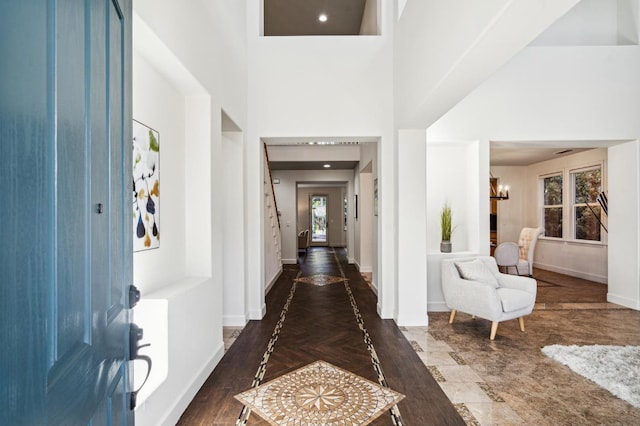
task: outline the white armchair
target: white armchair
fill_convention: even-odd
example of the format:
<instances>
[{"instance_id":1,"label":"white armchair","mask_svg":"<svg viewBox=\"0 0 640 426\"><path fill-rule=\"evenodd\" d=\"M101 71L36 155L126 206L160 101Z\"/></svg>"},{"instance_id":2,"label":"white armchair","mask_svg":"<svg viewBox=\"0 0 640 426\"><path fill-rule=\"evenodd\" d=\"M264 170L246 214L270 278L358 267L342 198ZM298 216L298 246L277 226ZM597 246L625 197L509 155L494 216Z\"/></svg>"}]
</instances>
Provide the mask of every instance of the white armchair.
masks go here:
<instances>
[{"instance_id":1,"label":"white armchair","mask_svg":"<svg viewBox=\"0 0 640 426\"><path fill-rule=\"evenodd\" d=\"M492 321L490 339L494 340L499 322L517 318L519 322L521 331L524 331L524 316L531 313L535 303L537 287L535 280L531 278L500 273L497 267L495 259L489 256L480 256L475 258L443 259L441 268L442 287L446 303L451 310L449 323L452 323L457 311L463 312Z\"/></svg>"}]
</instances>

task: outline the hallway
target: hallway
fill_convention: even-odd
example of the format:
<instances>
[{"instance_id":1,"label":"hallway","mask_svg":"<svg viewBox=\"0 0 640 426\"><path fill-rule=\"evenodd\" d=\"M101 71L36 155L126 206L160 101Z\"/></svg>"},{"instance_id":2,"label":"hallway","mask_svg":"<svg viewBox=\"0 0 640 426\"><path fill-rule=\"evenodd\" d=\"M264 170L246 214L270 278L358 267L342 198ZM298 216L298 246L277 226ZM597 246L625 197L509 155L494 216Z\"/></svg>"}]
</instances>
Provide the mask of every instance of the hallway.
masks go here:
<instances>
[{"instance_id":1,"label":"hallway","mask_svg":"<svg viewBox=\"0 0 640 426\"><path fill-rule=\"evenodd\" d=\"M243 405L233 397L249 388L283 305L297 276L297 287L262 383L267 382L320 359L373 381L377 381L369 354L348 302L348 295L342 281L328 278L346 276L390 387L407 396L398 405L403 424L463 424L462 420L451 409L451 404L468 425L520 424L601 424L611 421L629 424L638 422L640 412L588 380L549 360L539 350L547 344L639 344L637 330L640 325L639 312L606 302L606 286L542 270L534 271L539 286L536 306L529 320L526 334L508 322L503 325L494 343L487 339L487 321L472 320L465 314L454 325L448 324L448 313L431 312L430 327L396 327L393 322L380 320L375 312L375 296L354 268L345 264L344 251L313 247L299 265L287 265L277 284L267 297L267 315L263 321L252 321L244 329L226 330L225 345L230 349L180 420L181 425L235 425ZM391 414L387 411L371 424L393 424ZM253 412L247 424L268 424ZM434 380L449 397L444 399L441 391L433 386ZM416 355L430 373L416 363ZM594 398L601 403L594 406Z\"/></svg>"},{"instance_id":2,"label":"hallway","mask_svg":"<svg viewBox=\"0 0 640 426\"><path fill-rule=\"evenodd\" d=\"M252 321L245 327L180 419L180 425L234 425L244 407L234 396L251 388L255 376L260 377L261 361L266 358L264 378L258 381L263 384L299 369L311 363L321 360L375 383L387 383L389 388L405 396L397 405L397 409L386 407L371 423L377 425L464 424L456 410L393 321L379 319L376 310L376 297L355 268L347 264L344 249L311 248L301 265L286 265L283 273L267 296L267 313L262 321ZM253 412L248 416L248 425L269 424ZM279 320L282 327L279 332L273 333ZM364 343L369 335L372 347ZM381 368L379 376L375 368L378 362ZM365 394L354 399L368 400ZM272 347L273 352L267 355L268 347ZM358 323L359 315L363 323Z\"/></svg>"}]
</instances>

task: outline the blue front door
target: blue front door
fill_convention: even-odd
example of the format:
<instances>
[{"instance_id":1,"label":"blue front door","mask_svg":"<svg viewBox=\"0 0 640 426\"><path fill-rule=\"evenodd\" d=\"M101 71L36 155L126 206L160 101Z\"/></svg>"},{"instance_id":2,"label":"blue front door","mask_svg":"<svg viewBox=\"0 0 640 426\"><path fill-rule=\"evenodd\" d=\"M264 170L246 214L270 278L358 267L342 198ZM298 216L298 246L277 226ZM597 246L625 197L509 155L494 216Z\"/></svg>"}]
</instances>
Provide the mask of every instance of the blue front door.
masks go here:
<instances>
[{"instance_id":1,"label":"blue front door","mask_svg":"<svg viewBox=\"0 0 640 426\"><path fill-rule=\"evenodd\" d=\"M132 279L131 207L127 204L131 191L130 102L131 0L0 0L0 344L0 425L91 425L133 424L133 412L129 409L127 364L130 326L127 290Z\"/></svg>"}]
</instances>

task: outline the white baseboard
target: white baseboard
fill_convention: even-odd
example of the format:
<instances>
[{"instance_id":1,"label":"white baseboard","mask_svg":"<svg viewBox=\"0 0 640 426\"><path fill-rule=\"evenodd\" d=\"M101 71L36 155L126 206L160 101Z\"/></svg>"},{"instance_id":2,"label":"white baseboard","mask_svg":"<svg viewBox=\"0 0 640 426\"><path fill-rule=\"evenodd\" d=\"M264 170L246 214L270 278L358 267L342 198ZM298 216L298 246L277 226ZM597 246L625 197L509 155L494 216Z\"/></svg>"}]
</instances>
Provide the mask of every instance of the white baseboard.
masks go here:
<instances>
[{"instance_id":1,"label":"white baseboard","mask_svg":"<svg viewBox=\"0 0 640 426\"><path fill-rule=\"evenodd\" d=\"M266 305L267 304L263 303L260 310L250 310L249 313L249 319L252 320L261 320L266 314Z\"/></svg>"},{"instance_id":2,"label":"white baseboard","mask_svg":"<svg viewBox=\"0 0 640 426\"><path fill-rule=\"evenodd\" d=\"M439 301L441 302L428 302L427 305L427 311L430 312L449 312L450 310L444 301Z\"/></svg>"},{"instance_id":3,"label":"white baseboard","mask_svg":"<svg viewBox=\"0 0 640 426\"><path fill-rule=\"evenodd\" d=\"M297 264L297 258L295 259L281 259L282 264Z\"/></svg>"},{"instance_id":4,"label":"white baseboard","mask_svg":"<svg viewBox=\"0 0 640 426\"><path fill-rule=\"evenodd\" d=\"M223 326L226 327L245 327L248 321L245 315L224 315L223 318Z\"/></svg>"},{"instance_id":5,"label":"white baseboard","mask_svg":"<svg viewBox=\"0 0 640 426\"><path fill-rule=\"evenodd\" d=\"M218 349L215 353L196 375L191 382L191 383L182 393L182 395L178 395L174 404L168 411L164 418L158 424L169 426L176 425L181 416L216 366L222 358L224 354L224 343L221 343Z\"/></svg>"},{"instance_id":6,"label":"white baseboard","mask_svg":"<svg viewBox=\"0 0 640 426\"><path fill-rule=\"evenodd\" d=\"M357 260L353 259L353 260L349 262L353 264L359 272L373 272L373 270L372 266L363 266L359 264Z\"/></svg>"},{"instance_id":7,"label":"white baseboard","mask_svg":"<svg viewBox=\"0 0 640 426\"><path fill-rule=\"evenodd\" d=\"M608 284L608 277L583 272L567 268L560 267L558 266L539 263L534 263L534 267L545 270L575 277L596 282L604 284Z\"/></svg>"},{"instance_id":8,"label":"white baseboard","mask_svg":"<svg viewBox=\"0 0 640 426\"><path fill-rule=\"evenodd\" d=\"M428 316L426 315L415 317L404 316L400 315L395 321L398 326L412 327L421 326L428 326L429 322L428 320Z\"/></svg>"},{"instance_id":9,"label":"white baseboard","mask_svg":"<svg viewBox=\"0 0 640 426\"><path fill-rule=\"evenodd\" d=\"M268 294L271 289L275 283L281 275L283 271L282 265L279 270L274 277L267 285L265 288L265 295Z\"/></svg>"},{"instance_id":10,"label":"white baseboard","mask_svg":"<svg viewBox=\"0 0 640 426\"><path fill-rule=\"evenodd\" d=\"M640 302L636 300L625 297L619 296L611 293L607 293L607 302L613 303L632 309L636 310L640 310Z\"/></svg>"},{"instance_id":11,"label":"white baseboard","mask_svg":"<svg viewBox=\"0 0 640 426\"><path fill-rule=\"evenodd\" d=\"M373 292L377 297L378 295L378 290L376 285L372 282L370 287Z\"/></svg>"}]
</instances>

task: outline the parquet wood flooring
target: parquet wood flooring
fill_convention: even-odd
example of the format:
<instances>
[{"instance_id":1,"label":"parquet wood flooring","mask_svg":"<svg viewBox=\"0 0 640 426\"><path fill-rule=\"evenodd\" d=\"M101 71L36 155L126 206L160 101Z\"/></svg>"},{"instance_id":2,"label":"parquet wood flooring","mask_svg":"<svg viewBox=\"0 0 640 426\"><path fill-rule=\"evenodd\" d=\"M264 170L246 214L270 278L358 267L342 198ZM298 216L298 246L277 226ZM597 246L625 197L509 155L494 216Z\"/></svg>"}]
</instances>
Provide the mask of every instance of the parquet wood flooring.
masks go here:
<instances>
[{"instance_id":1,"label":"parquet wood flooring","mask_svg":"<svg viewBox=\"0 0 640 426\"><path fill-rule=\"evenodd\" d=\"M341 269L349 280L349 284L380 361L390 388L407 396L398 405L405 425L460 425L464 423L449 400L432 377L409 343L392 320L381 320L376 313L376 297L353 266L347 265L343 250L338 249L339 266L332 248L310 248L307 255L299 265L286 265L283 273L267 296L267 313L262 321L250 321L198 393L179 421L180 425L234 425L243 406L233 396L250 388L256 372L299 267L304 277L321 274L340 277ZM318 360L323 360L377 383L378 379L358 325L343 282L320 286L299 282L274 351L268 362L264 383ZM371 423L375 425L392 425L391 415L386 413ZM265 421L252 413L248 425L267 425Z\"/></svg>"}]
</instances>

